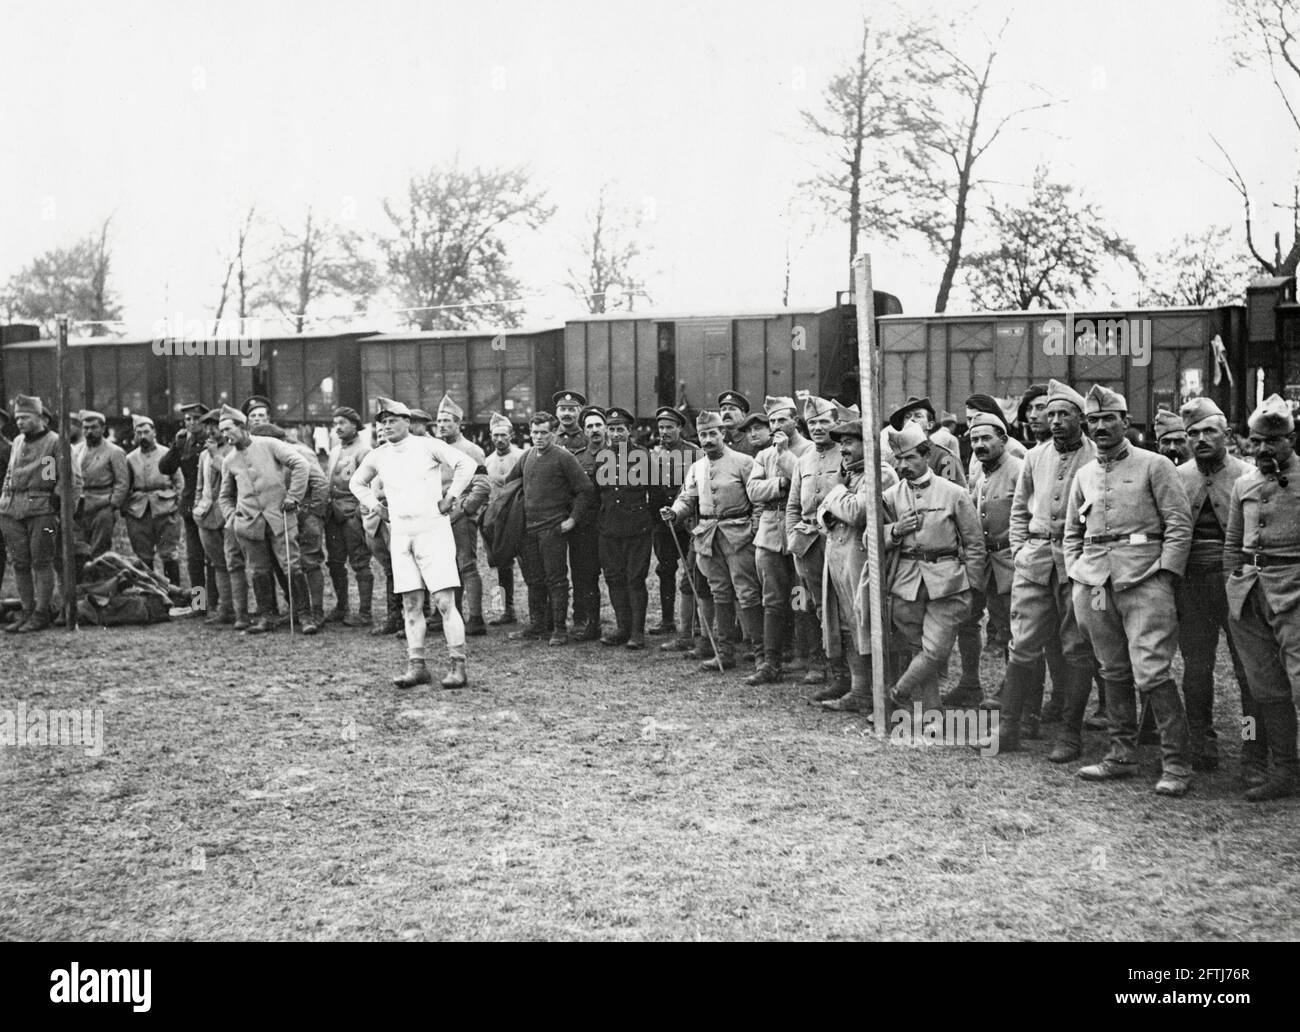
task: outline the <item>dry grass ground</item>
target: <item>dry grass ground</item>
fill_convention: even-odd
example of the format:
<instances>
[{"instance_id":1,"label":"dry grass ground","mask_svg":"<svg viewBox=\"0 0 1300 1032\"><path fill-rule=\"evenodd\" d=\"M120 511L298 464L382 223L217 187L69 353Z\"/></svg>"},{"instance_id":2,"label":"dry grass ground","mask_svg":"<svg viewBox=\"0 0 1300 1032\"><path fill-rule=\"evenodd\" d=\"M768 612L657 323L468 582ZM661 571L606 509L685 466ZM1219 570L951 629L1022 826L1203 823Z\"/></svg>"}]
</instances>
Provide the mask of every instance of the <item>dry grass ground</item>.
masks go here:
<instances>
[{"instance_id":1,"label":"dry grass ground","mask_svg":"<svg viewBox=\"0 0 1300 1032\"><path fill-rule=\"evenodd\" d=\"M1045 761L1046 739L1014 758L982 759L968 749L892 747L867 734L861 720L814 710L794 683L748 689L739 675L700 675L678 657L588 644L561 649L507 642L499 629L471 642L470 690L396 692L389 683L405 655L400 642L337 628L313 640L280 633L252 639L181 620L176 625L1 638L2 707L103 708L106 742L99 758L72 747L0 748L5 833L0 851L0 937L7 939L848 939L1271 939L1295 937L1300 926L1300 801L1246 806L1234 784L1238 746L1225 734L1224 769L1199 778L1182 801L1156 798L1157 748L1145 747L1142 778L1097 787ZM1219 731L1234 727L1239 710L1220 676ZM1086 758L1100 756L1105 736L1090 734Z\"/></svg>"}]
</instances>

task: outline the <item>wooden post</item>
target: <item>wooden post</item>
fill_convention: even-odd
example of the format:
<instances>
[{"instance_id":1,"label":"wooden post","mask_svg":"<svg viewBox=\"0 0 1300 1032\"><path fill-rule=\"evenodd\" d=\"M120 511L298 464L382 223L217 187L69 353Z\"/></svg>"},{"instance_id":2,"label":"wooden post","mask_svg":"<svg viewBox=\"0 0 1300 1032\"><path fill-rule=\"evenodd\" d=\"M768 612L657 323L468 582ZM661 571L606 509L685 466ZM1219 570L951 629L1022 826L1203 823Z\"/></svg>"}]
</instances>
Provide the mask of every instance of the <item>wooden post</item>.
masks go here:
<instances>
[{"instance_id":1,"label":"wooden post","mask_svg":"<svg viewBox=\"0 0 1300 1032\"><path fill-rule=\"evenodd\" d=\"M859 386L864 448L864 475L867 496L865 540L867 556L865 593L859 592L868 602L870 634L872 643L873 711L876 734L880 737L886 736L886 671L890 634L885 618L883 523L880 468L881 463L878 409L879 393L878 358L875 347L874 297L869 253L858 254L854 264L854 289L858 335Z\"/></svg>"},{"instance_id":2,"label":"wooden post","mask_svg":"<svg viewBox=\"0 0 1300 1032\"><path fill-rule=\"evenodd\" d=\"M58 433L60 438L57 464L58 488L60 499L60 530L62 549L62 586L64 615L66 628L69 632L77 630L77 586L73 524L76 501L73 488L69 401L66 369L67 359L69 319L68 315L57 315L56 369L56 390L59 419Z\"/></svg>"}]
</instances>

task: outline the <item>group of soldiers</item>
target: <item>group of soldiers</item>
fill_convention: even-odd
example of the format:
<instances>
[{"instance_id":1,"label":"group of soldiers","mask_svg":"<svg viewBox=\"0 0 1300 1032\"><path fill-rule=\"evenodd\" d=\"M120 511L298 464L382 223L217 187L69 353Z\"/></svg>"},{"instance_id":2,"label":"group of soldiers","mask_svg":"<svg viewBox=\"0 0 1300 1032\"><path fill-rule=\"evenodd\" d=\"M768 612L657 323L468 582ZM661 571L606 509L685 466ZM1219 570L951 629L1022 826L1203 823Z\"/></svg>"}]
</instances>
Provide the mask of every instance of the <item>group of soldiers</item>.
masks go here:
<instances>
[{"instance_id":1,"label":"group of soldiers","mask_svg":"<svg viewBox=\"0 0 1300 1032\"><path fill-rule=\"evenodd\" d=\"M260 635L281 626L276 587L290 600L289 620L306 636L331 623L405 636L408 662L398 687L432 683L424 648L427 628L441 629L447 648L446 689L466 686L466 637L486 635L477 541L483 510L517 493L522 510L517 548L527 589L527 622L510 637L564 646L574 639L644 651L648 634L667 637L661 646L719 674L744 662L749 686L800 677L827 710L868 712L872 704L866 529L872 478L880 483L890 703L897 706L997 708L999 754L1014 753L1043 723L1058 723L1049 761L1079 761L1088 703L1096 684L1111 743L1104 758L1077 771L1087 781L1132 777L1143 715L1152 716L1163 756L1158 794L1183 795L1195 771L1218 767L1213 672L1220 631L1226 635L1244 715L1240 774L1250 801L1300 792L1292 685L1300 682L1300 478L1291 408L1273 395L1248 420L1253 466L1230 452L1227 419L1211 399L1197 398L1155 420L1158 452L1135 444L1124 397L1098 384L1085 395L1054 380L1026 392L1013 419L987 394L966 399L969 465L927 398L909 398L882 428L879 477L864 476L866 431L858 411L819 397L767 397L759 411L733 389L693 421L671 406L656 411L657 447L634 443L635 414L564 389L528 421L528 449L516 447L512 422L494 414L489 455L462 435L463 410L444 396L435 415L381 398L369 443L356 410L334 410L335 443L326 464L272 423L266 398L250 398L242 408L183 406L184 427L169 449L157 444L151 420L137 417L131 453L104 439L102 414L82 411L69 472L39 398L16 399L16 437L0 494L0 518L22 605L10 633L38 631L51 624L58 539L58 479L73 478L78 562L110 548L116 513L123 513L135 555L179 584L178 545L184 530L190 584L202 586L208 623ZM513 561L497 565L503 608L492 624L516 624ZM982 685L979 660L986 649L1006 656L1002 685ZM660 622L647 628L649 568L654 557L660 592ZM938 690L956 644L962 677L947 697ZM386 607L374 614L374 558L385 574ZM615 626L602 627L600 578L603 573ZM324 613L324 570L328 569L337 603ZM1176 649L1184 655L1181 693L1171 673Z\"/></svg>"}]
</instances>

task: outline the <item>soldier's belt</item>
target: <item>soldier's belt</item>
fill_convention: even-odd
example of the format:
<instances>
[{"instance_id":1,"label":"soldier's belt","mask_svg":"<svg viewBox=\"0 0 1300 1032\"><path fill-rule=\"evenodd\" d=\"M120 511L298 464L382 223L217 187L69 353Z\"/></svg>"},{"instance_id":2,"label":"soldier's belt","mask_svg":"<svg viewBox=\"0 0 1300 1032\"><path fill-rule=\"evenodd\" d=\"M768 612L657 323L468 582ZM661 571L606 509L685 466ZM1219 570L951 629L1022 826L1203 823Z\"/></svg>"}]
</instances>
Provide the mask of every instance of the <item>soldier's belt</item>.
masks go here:
<instances>
[{"instance_id":1,"label":"soldier's belt","mask_svg":"<svg viewBox=\"0 0 1300 1032\"><path fill-rule=\"evenodd\" d=\"M1134 533L1132 534L1113 534L1085 536L1085 543L1094 544L1120 543L1135 544L1143 544L1163 541L1163 534Z\"/></svg>"},{"instance_id":2,"label":"soldier's belt","mask_svg":"<svg viewBox=\"0 0 1300 1032\"><path fill-rule=\"evenodd\" d=\"M910 549L899 552L900 558L913 559L929 562L935 562L949 558L959 558L959 552L954 549L937 550L931 551Z\"/></svg>"},{"instance_id":3,"label":"soldier's belt","mask_svg":"<svg viewBox=\"0 0 1300 1032\"><path fill-rule=\"evenodd\" d=\"M998 539L991 538L985 534L986 549L991 552L999 552L1010 547L1010 541L1009 537Z\"/></svg>"},{"instance_id":4,"label":"soldier's belt","mask_svg":"<svg viewBox=\"0 0 1300 1032\"><path fill-rule=\"evenodd\" d=\"M1034 540L1063 543L1063 535L1053 535L1034 532L1029 532L1027 535L1028 539Z\"/></svg>"},{"instance_id":5,"label":"soldier's belt","mask_svg":"<svg viewBox=\"0 0 1300 1032\"><path fill-rule=\"evenodd\" d=\"M1255 553L1245 553L1246 563L1261 568L1273 566L1284 566L1300 564L1300 556L1278 556Z\"/></svg>"},{"instance_id":6,"label":"soldier's belt","mask_svg":"<svg viewBox=\"0 0 1300 1032\"><path fill-rule=\"evenodd\" d=\"M749 518L752 513L752 509L746 506L738 508L714 513L700 513L700 518L705 519L720 520Z\"/></svg>"}]
</instances>

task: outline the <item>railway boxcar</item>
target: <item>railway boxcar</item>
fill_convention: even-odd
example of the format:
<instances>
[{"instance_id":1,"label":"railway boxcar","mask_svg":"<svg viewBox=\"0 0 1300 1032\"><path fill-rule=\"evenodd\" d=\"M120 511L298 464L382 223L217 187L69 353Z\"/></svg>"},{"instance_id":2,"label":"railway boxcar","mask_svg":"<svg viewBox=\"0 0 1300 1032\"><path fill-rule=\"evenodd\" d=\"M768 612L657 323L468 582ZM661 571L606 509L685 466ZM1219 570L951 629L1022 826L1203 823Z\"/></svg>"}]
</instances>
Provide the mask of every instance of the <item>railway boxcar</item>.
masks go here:
<instances>
[{"instance_id":1,"label":"railway boxcar","mask_svg":"<svg viewBox=\"0 0 1300 1032\"><path fill-rule=\"evenodd\" d=\"M1078 386L1098 383L1119 391L1128 399L1133 422L1146 426L1160 407L1177 410L1190 396L1211 396L1235 422L1245 417L1245 309L1242 305L1210 308L1174 308L1071 312L1035 311L883 317L878 322L881 363L881 409L887 413L910 396L929 396L937 408L948 409L962 419L964 399L975 392L1007 398L1019 396L1032 383L1057 378Z\"/></svg>"},{"instance_id":2,"label":"railway boxcar","mask_svg":"<svg viewBox=\"0 0 1300 1032\"><path fill-rule=\"evenodd\" d=\"M444 393L449 393L466 412L465 423L474 431L485 429L493 411L501 412L520 426L536 411L549 409L552 394L559 389L564 330L559 326L491 331L431 331L377 334L362 338L358 344L360 369L361 401L355 406L365 414L378 397L391 397L434 411Z\"/></svg>"}]
</instances>

